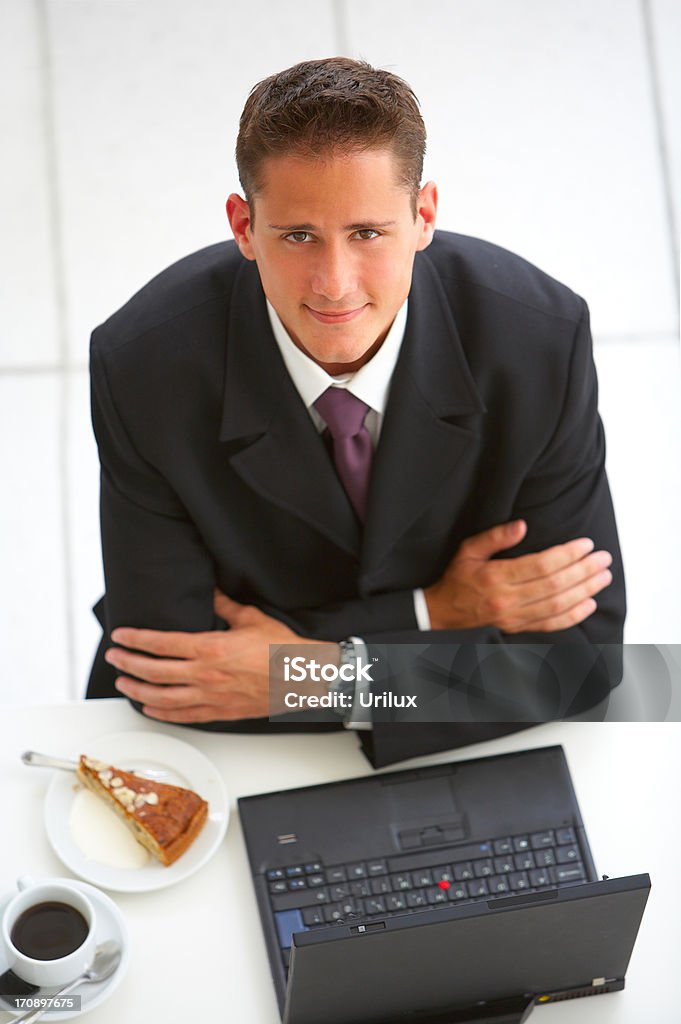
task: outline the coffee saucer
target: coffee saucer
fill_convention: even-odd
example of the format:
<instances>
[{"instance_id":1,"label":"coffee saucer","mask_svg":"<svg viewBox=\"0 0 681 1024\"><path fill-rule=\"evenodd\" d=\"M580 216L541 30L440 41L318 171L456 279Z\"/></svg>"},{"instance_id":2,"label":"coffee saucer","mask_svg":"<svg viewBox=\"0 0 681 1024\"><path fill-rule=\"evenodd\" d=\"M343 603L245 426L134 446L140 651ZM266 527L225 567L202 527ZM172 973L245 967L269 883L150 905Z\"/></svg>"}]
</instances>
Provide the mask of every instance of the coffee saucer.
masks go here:
<instances>
[{"instance_id":1,"label":"coffee saucer","mask_svg":"<svg viewBox=\"0 0 681 1024\"><path fill-rule=\"evenodd\" d=\"M62 878L57 878L50 881L67 883L80 891L89 898L95 910L96 920L96 936L98 944L112 938L121 946L122 954L119 966L109 978L97 983L84 983L68 994L81 995L81 1011L51 1011L46 1016L46 1020L57 1022L79 1017L84 1012L93 1009L108 998L116 989L125 975L130 960L130 942L126 922L120 910L110 897L92 885L78 880ZM0 1010L11 1013L17 1016L24 1014L29 1007L15 1009L0 996ZM16 890L0 896L0 917L9 902L16 894ZM0 976L8 969L5 952L0 947ZM32 998L54 994L58 988L42 988Z\"/></svg>"}]
</instances>

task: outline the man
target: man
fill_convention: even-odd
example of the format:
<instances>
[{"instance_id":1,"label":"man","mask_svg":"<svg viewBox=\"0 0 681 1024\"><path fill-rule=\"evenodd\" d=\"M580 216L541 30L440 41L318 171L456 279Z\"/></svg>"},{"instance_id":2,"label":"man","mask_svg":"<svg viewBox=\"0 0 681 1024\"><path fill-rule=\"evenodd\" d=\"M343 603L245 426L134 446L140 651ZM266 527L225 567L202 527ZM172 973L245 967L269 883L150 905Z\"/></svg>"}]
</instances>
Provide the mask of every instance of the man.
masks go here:
<instances>
[{"instance_id":1,"label":"man","mask_svg":"<svg viewBox=\"0 0 681 1024\"><path fill-rule=\"evenodd\" d=\"M445 643L446 665L474 644L495 644L505 658L524 646L544 644L557 671L587 682L570 711L592 704L619 681L618 666L602 654L622 639L625 584L607 481L587 309L582 299L519 258L479 240L435 231L436 184L420 185L426 134L415 98L404 81L364 63L337 58L302 63L254 87L241 117L236 159L245 196L230 195L226 209L235 240L202 250L163 272L92 335L93 420L102 464L102 541L107 594L98 609L105 632L90 681L89 696L124 694L153 719L219 729L268 727L268 645L315 642L332 664L357 655L365 643ZM421 728L376 721L361 738L375 765L510 730L490 723Z\"/></svg>"}]
</instances>

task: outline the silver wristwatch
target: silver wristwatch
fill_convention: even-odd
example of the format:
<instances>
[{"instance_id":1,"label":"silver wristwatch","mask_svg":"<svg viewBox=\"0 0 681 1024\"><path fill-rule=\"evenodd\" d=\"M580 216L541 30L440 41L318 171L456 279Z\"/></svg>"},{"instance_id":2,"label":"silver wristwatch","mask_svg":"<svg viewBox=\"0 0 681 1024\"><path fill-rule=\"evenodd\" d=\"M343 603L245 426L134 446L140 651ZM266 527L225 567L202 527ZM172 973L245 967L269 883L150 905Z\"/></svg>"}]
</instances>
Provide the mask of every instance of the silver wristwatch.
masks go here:
<instances>
[{"instance_id":1,"label":"silver wristwatch","mask_svg":"<svg viewBox=\"0 0 681 1024\"><path fill-rule=\"evenodd\" d=\"M333 706L333 710L342 718L349 719L352 713L352 707L347 705L354 701L356 686L356 669L358 654L355 642L349 638L339 642L340 653L339 670L348 664L354 671L346 674L352 678L343 678L340 670L335 679L327 683L327 693L338 701L338 704ZM340 700L335 695L341 695L346 699Z\"/></svg>"}]
</instances>

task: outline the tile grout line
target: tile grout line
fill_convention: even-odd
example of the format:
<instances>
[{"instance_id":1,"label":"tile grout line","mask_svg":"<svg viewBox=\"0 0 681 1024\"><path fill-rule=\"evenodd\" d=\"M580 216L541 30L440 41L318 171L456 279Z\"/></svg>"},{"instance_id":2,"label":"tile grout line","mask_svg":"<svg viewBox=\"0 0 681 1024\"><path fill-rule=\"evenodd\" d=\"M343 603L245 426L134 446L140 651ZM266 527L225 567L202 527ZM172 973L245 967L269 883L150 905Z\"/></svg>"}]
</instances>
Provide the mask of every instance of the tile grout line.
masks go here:
<instances>
[{"instance_id":1,"label":"tile grout line","mask_svg":"<svg viewBox=\"0 0 681 1024\"><path fill-rule=\"evenodd\" d=\"M677 213L674 200L671 170L660 79L659 75L654 21L650 0L641 0L641 9L644 28L644 38L648 67L650 88L655 118L658 151L660 163L665 206L667 212L670 244L674 271L674 286L678 304L679 298L679 255L677 225Z\"/></svg>"},{"instance_id":2,"label":"tile grout line","mask_svg":"<svg viewBox=\"0 0 681 1024\"><path fill-rule=\"evenodd\" d=\"M59 190L59 172L54 101L54 80L47 0L35 0L37 32L41 74L42 105L45 145L45 171L47 183L52 267L57 314L58 366L59 379L57 432L60 488L60 506L62 553L64 563L65 633L67 680L67 692L71 698L77 697L76 686L75 630L71 540L69 527L70 521L68 446L68 422L67 418L69 387L68 364L67 308L64 255L64 242Z\"/></svg>"},{"instance_id":3,"label":"tile grout line","mask_svg":"<svg viewBox=\"0 0 681 1024\"><path fill-rule=\"evenodd\" d=\"M350 49L347 28L347 22L345 0L332 0L332 7L334 19L334 33L338 55L350 56Z\"/></svg>"}]
</instances>

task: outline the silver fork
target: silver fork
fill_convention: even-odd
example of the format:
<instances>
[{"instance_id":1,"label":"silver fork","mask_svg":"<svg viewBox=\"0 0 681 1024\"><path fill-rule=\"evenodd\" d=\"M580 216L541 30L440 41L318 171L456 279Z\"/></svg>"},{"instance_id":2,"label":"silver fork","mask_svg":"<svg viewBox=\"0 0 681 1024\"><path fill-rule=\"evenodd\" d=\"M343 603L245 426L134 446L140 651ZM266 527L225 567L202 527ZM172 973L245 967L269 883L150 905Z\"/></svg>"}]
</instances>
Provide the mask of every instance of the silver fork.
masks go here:
<instances>
[{"instance_id":1,"label":"silver fork","mask_svg":"<svg viewBox=\"0 0 681 1024\"><path fill-rule=\"evenodd\" d=\"M46 767L75 772L79 766L77 762L39 753L35 751L25 751L21 756L22 763L29 766ZM124 770L155 781L162 781L170 776L168 772L149 769L124 768Z\"/></svg>"}]
</instances>

